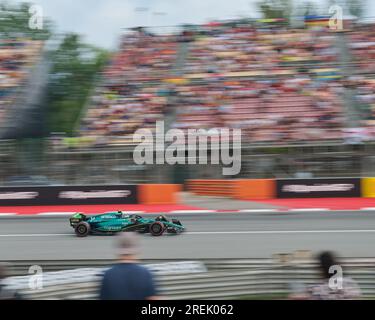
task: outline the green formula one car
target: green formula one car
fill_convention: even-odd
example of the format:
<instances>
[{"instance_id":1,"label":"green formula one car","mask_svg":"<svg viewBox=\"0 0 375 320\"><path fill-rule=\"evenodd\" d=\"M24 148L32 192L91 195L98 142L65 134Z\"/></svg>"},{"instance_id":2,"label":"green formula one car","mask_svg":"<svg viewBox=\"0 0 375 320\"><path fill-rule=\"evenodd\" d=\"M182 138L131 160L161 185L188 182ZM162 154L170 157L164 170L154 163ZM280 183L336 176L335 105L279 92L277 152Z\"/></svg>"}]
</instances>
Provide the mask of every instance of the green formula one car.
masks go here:
<instances>
[{"instance_id":1,"label":"green formula one car","mask_svg":"<svg viewBox=\"0 0 375 320\"><path fill-rule=\"evenodd\" d=\"M120 232L124 232L133 231L141 233L149 233L154 236L160 236L165 232L176 234L182 233L185 229L179 220L173 219L169 220L163 215L161 215L156 218L144 218L138 215L132 214L127 214L120 211L115 212L110 212L98 215L88 217L81 213L74 214L70 219L70 225L74 228L75 232L78 237L85 237L90 234L114 234Z\"/></svg>"}]
</instances>

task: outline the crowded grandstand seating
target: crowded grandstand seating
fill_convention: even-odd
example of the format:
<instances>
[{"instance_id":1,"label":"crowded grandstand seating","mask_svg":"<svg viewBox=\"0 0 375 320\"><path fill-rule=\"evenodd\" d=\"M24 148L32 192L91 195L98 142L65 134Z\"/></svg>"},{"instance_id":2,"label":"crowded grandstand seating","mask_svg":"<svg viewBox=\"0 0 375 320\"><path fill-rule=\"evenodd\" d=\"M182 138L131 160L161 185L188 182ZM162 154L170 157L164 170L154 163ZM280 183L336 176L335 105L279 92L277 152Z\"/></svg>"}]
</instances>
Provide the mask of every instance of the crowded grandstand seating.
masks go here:
<instances>
[{"instance_id":1,"label":"crowded grandstand seating","mask_svg":"<svg viewBox=\"0 0 375 320\"><path fill-rule=\"evenodd\" d=\"M357 72L362 73L375 73L375 24L365 24L364 26L355 29L351 31L348 38L349 44Z\"/></svg>"},{"instance_id":2,"label":"crowded grandstand seating","mask_svg":"<svg viewBox=\"0 0 375 320\"><path fill-rule=\"evenodd\" d=\"M334 77L321 77L317 71L324 70L337 64L337 51L335 47L335 36L324 29L291 30L283 28L275 28L227 27L223 26L208 32L193 43L185 67L185 71L190 79L196 80L200 83L178 87L182 97L175 127L180 128L203 128L218 127L241 128L245 142L261 142L272 141L277 142L340 139L343 125L343 114L339 96L341 85ZM324 80L331 80L327 84Z\"/></svg>"},{"instance_id":3,"label":"crowded grandstand seating","mask_svg":"<svg viewBox=\"0 0 375 320\"><path fill-rule=\"evenodd\" d=\"M2 35L0 38L0 122L8 110L12 105L17 97L17 91L27 79L27 77L30 73L31 67L40 56L43 45L43 41L33 40L25 38L20 35L16 36Z\"/></svg>"},{"instance_id":4,"label":"crowded grandstand seating","mask_svg":"<svg viewBox=\"0 0 375 320\"><path fill-rule=\"evenodd\" d=\"M204 27L188 42L179 42L177 37L171 36L151 35L139 30L123 37L119 51L103 73L103 79L83 120L80 132L82 137L89 137L95 145L115 145L132 143L132 134L139 128L154 128L156 120L162 120L172 107L175 111L171 127L181 129L218 128L225 127L242 129L243 141L250 143L266 142L285 143L344 139L346 122L344 99L345 82L342 77L336 33L323 28L297 29L224 25L219 24L212 27ZM358 99L366 100L372 109L363 125L370 126L375 122L374 99L374 79L359 79ZM355 54L361 55L364 41L372 47L373 34L360 30L349 35L357 45L352 48ZM176 67L176 61L184 61L179 67L180 80L170 86ZM373 62L373 53L370 49L364 56L366 61ZM179 56L181 46L188 47L183 57ZM169 98L173 91L173 99Z\"/></svg>"},{"instance_id":5,"label":"crowded grandstand seating","mask_svg":"<svg viewBox=\"0 0 375 320\"><path fill-rule=\"evenodd\" d=\"M343 122L343 116L338 97L340 86L336 83L323 83L316 87L312 86L311 81L305 78L297 82L290 79L268 81L241 80L207 80L205 86L199 85L191 85L181 87L183 95L179 104L179 110L176 123L173 125L177 128L202 128L225 127L242 129L243 139L249 142L261 142L272 141L276 142L333 139L340 139Z\"/></svg>"},{"instance_id":6,"label":"crowded grandstand seating","mask_svg":"<svg viewBox=\"0 0 375 320\"><path fill-rule=\"evenodd\" d=\"M361 122L361 134L364 139L370 139L375 137L375 78L362 75L357 75L351 79L350 84L352 88L355 88L355 95L358 106L356 107L361 107L363 114L363 119Z\"/></svg>"},{"instance_id":7,"label":"crowded grandstand seating","mask_svg":"<svg viewBox=\"0 0 375 320\"><path fill-rule=\"evenodd\" d=\"M161 82L168 77L176 58L177 42L174 37L164 36L152 36L142 32L134 32L123 37L119 52L113 58L109 66L104 70L102 83L98 89L83 121L81 135L92 138L96 145L117 144L126 144L132 142L132 135L138 128L155 128L155 121L162 120L168 100L168 86Z\"/></svg>"},{"instance_id":8,"label":"crowded grandstand seating","mask_svg":"<svg viewBox=\"0 0 375 320\"><path fill-rule=\"evenodd\" d=\"M177 44L176 38L171 36L155 36L142 32L134 32L123 36L119 51L113 58L111 64L103 74L112 83L123 84L124 81L147 81L161 79L167 76L175 61L176 56Z\"/></svg>"},{"instance_id":9,"label":"crowded grandstand seating","mask_svg":"<svg viewBox=\"0 0 375 320\"><path fill-rule=\"evenodd\" d=\"M212 73L224 75L231 75L230 73L253 71L266 71L270 74L277 74L282 70L290 68L294 73L299 66L322 64L328 65L333 64L337 61L337 51L334 46L335 36L324 29L312 30L297 30L281 28L271 28L233 27L222 27L210 31L204 36L199 37L192 45L187 63L185 69L187 74Z\"/></svg>"},{"instance_id":10,"label":"crowded grandstand seating","mask_svg":"<svg viewBox=\"0 0 375 320\"><path fill-rule=\"evenodd\" d=\"M359 127L357 129L358 135L364 140L375 139L375 79L374 75L375 71L375 24L371 23L366 23L353 29L348 33L347 40L351 55L354 75L350 79L349 84L352 89L354 89L357 106L362 112L362 120Z\"/></svg>"}]
</instances>

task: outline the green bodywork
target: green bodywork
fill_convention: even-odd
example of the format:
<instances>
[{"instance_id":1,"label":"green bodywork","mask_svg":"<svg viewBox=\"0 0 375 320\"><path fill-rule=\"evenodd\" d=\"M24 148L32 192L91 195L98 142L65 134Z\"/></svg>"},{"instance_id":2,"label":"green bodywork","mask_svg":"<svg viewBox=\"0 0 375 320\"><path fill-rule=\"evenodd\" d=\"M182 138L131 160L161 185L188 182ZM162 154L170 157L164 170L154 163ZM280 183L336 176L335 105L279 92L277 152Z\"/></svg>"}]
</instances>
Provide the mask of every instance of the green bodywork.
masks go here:
<instances>
[{"instance_id":1,"label":"green bodywork","mask_svg":"<svg viewBox=\"0 0 375 320\"><path fill-rule=\"evenodd\" d=\"M162 222L165 227L167 232L179 233L185 230L184 226L177 220L172 219L171 221L162 216L155 218L144 218L138 215L132 214L127 214L120 211L118 212L110 212L98 215L88 217L81 213L74 214L70 219L70 224L73 228L83 220L89 224L92 233L112 233L130 231L148 232L148 227L153 223L157 221Z\"/></svg>"}]
</instances>

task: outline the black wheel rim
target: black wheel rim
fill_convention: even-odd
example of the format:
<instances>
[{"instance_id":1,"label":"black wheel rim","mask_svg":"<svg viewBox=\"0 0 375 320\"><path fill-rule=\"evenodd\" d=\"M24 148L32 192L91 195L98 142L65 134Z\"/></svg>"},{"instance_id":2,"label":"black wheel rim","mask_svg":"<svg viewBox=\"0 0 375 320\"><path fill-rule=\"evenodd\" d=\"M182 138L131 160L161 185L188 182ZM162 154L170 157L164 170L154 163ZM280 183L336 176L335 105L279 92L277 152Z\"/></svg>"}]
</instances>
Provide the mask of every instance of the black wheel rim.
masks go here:
<instances>
[{"instance_id":1,"label":"black wheel rim","mask_svg":"<svg viewBox=\"0 0 375 320\"><path fill-rule=\"evenodd\" d=\"M78 233L82 234L86 232L86 227L82 225L78 227Z\"/></svg>"},{"instance_id":2,"label":"black wheel rim","mask_svg":"<svg viewBox=\"0 0 375 320\"><path fill-rule=\"evenodd\" d=\"M158 234L159 233L160 233L162 229L160 225L159 224L155 224L154 226L153 224L153 232Z\"/></svg>"}]
</instances>

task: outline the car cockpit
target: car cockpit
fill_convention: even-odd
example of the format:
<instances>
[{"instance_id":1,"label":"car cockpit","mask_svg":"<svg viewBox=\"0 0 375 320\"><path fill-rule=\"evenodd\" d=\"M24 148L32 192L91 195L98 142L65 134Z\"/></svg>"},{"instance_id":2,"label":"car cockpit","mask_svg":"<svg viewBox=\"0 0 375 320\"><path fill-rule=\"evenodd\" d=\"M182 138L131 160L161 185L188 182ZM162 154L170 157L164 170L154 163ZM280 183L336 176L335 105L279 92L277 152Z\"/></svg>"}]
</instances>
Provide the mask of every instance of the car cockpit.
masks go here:
<instances>
[{"instance_id":1,"label":"car cockpit","mask_svg":"<svg viewBox=\"0 0 375 320\"><path fill-rule=\"evenodd\" d=\"M155 220L155 221L168 222L168 220L165 215L159 215Z\"/></svg>"}]
</instances>

